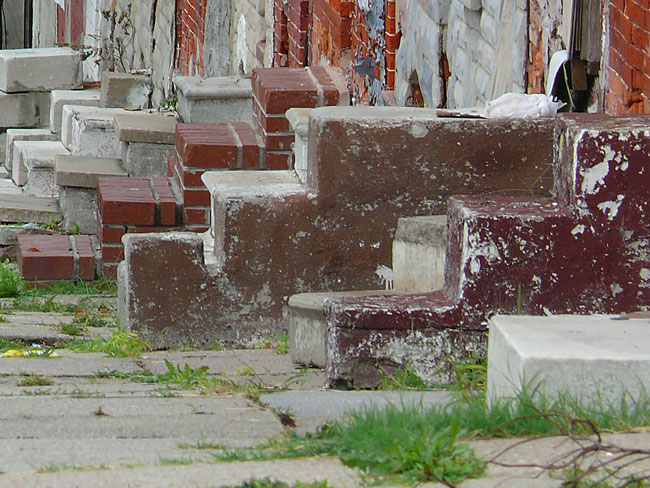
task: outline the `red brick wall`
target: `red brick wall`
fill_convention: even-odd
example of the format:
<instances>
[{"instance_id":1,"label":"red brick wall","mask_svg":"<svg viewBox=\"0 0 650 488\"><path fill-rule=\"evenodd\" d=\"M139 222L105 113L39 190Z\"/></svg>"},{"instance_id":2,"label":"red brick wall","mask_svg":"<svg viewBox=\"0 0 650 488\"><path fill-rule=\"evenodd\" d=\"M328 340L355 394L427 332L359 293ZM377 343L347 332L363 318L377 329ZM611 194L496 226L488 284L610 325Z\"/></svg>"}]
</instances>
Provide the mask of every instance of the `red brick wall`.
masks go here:
<instances>
[{"instance_id":1,"label":"red brick wall","mask_svg":"<svg viewBox=\"0 0 650 488\"><path fill-rule=\"evenodd\" d=\"M177 31L176 58L176 67L185 75L196 74L204 77L204 69L203 50L205 27L205 15L207 0L178 0L176 7L176 27Z\"/></svg>"},{"instance_id":2,"label":"red brick wall","mask_svg":"<svg viewBox=\"0 0 650 488\"><path fill-rule=\"evenodd\" d=\"M610 0L610 15L609 78L609 89L606 95L605 106L606 112L612 114L641 113L650 113L650 0Z\"/></svg>"}]
</instances>

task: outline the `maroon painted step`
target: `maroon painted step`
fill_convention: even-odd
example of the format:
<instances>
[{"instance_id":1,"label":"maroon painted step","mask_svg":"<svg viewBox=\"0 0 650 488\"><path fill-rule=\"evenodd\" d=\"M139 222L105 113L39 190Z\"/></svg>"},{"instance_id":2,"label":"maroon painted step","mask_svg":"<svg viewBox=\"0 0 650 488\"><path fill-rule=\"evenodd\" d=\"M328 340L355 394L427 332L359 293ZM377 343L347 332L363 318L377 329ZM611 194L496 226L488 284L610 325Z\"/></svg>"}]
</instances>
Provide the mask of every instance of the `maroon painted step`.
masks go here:
<instances>
[{"instance_id":1,"label":"maroon painted step","mask_svg":"<svg viewBox=\"0 0 650 488\"><path fill-rule=\"evenodd\" d=\"M357 386L371 386L378 381L378 368L427 360L431 369L443 367L455 356L484 352L487 318L494 313L556 314L620 313L650 309L650 130L650 116L637 116L616 118L581 114L563 116L558 121L554 174L556 201L505 197L456 197L451 199L448 211L449 235L444 289L439 292L421 295L334 297L327 301L325 310L328 323L327 378L330 385L342 381Z\"/></svg>"},{"instance_id":2,"label":"maroon painted step","mask_svg":"<svg viewBox=\"0 0 650 488\"><path fill-rule=\"evenodd\" d=\"M96 263L90 236L84 235L21 235L17 237L18 245L18 262L20 273L25 280L32 282L63 280L80 280L91 281L96 278Z\"/></svg>"}]
</instances>

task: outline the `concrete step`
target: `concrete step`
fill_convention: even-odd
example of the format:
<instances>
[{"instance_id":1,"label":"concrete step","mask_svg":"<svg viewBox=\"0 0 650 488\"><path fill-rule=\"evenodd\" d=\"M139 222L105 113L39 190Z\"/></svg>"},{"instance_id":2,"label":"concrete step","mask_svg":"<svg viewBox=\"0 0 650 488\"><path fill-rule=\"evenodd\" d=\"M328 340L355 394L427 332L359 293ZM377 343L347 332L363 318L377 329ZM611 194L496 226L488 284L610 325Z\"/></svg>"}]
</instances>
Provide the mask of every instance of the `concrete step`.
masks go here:
<instances>
[{"instance_id":1,"label":"concrete step","mask_svg":"<svg viewBox=\"0 0 650 488\"><path fill-rule=\"evenodd\" d=\"M63 108L65 105L88 106L93 106L98 107L100 102L100 93L98 89L89 89L85 90L53 90L51 93L50 116L49 120L50 124L49 128L52 133L57 134L61 134Z\"/></svg>"},{"instance_id":2,"label":"concrete step","mask_svg":"<svg viewBox=\"0 0 650 488\"><path fill-rule=\"evenodd\" d=\"M58 197L59 193L55 180L55 162L56 156L70 154L60 141L16 141L14 149L14 162L12 166L12 179L18 186L24 186L25 194L33 196L54 198Z\"/></svg>"},{"instance_id":3,"label":"concrete step","mask_svg":"<svg viewBox=\"0 0 650 488\"><path fill-rule=\"evenodd\" d=\"M97 158L83 156L61 155L56 158L55 165L56 183L59 187L59 205L64 214L63 229L75 229L84 234L96 234L98 229L97 212L97 180L101 177L121 177L128 176L119 159Z\"/></svg>"},{"instance_id":4,"label":"concrete step","mask_svg":"<svg viewBox=\"0 0 650 488\"><path fill-rule=\"evenodd\" d=\"M488 350L488 397L491 401L516 396L523 388L529 393L536 391L550 399L564 393L599 406L608 404L619 405L623 395L627 395L628 405L641 398L645 398L650 385L650 353L646 346L650 340L650 319L647 313L638 318L631 314L627 316L598 315L590 316L573 316L563 315L544 317L520 316L495 316L490 321L490 334Z\"/></svg>"},{"instance_id":5,"label":"concrete step","mask_svg":"<svg viewBox=\"0 0 650 488\"><path fill-rule=\"evenodd\" d=\"M447 239L447 217L443 215L434 216L399 218L395 238L393 242L393 261L394 289L412 293L433 291L441 288L444 283L445 259Z\"/></svg>"},{"instance_id":6,"label":"concrete step","mask_svg":"<svg viewBox=\"0 0 650 488\"><path fill-rule=\"evenodd\" d=\"M253 117L251 79L235 76L207 78L178 76L173 79L177 90L178 100L177 110L182 120L187 123L220 122L227 122L238 121L250 123Z\"/></svg>"},{"instance_id":7,"label":"concrete step","mask_svg":"<svg viewBox=\"0 0 650 488\"><path fill-rule=\"evenodd\" d=\"M151 76L127 73L105 71L102 73L101 86L101 97L100 106L104 108L125 108L133 110L141 110L150 107L150 98L152 91L152 85Z\"/></svg>"},{"instance_id":8,"label":"concrete step","mask_svg":"<svg viewBox=\"0 0 650 488\"><path fill-rule=\"evenodd\" d=\"M307 293L293 295L289 298L287 312L287 319L289 351L293 360L299 364L324 368L327 362L327 321L325 313L325 302L332 298L339 298L375 295L396 295L398 291L380 290L366 291L331 292Z\"/></svg>"},{"instance_id":9,"label":"concrete step","mask_svg":"<svg viewBox=\"0 0 650 488\"><path fill-rule=\"evenodd\" d=\"M41 92L59 89L77 89L82 87L82 75L81 56L79 52L69 48L41 48L33 49L0 50L0 90L7 93L20 92Z\"/></svg>"},{"instance_id":10,"label":"concrete step","mask_svg":"<svg viewBox=\"0 0 650 488\"><path fill-rule=\"evenodd\" d=\"M0 124L0 129L19 128L32 128L41 127L48 124L42 115L48 113L50 104L49 98L49 93L36 92L8 93L0 90L0 113L2 113Z\"/></svg>"},{"instance_id":11,"label":"concrete step","mask_svg":"<svg viewBox=\"0 0 650 488\"><path fill-rule=\"evenodd\" d=\"M164 115L142 112L125 115L116 115L115 122L118 138L122 144L122 160L130 176L141 177L166 176L169 158L175 154L175 133L178 120L175 114Z\"/></svg>"},{"instance_id":12,"label":"concrete step","mask_svg":"<svg viewBox=\"0 0 650 488\"><path fill-rule=\"evenodd\" d=\"M12 194L0 193L0 222L7 223L24 223L29 222L43 224L52 222L56 220L62 220L63 216L59 207L57 199L51 198L41 198L29 196L22 194Z\"/></svg>"},{"instance_id":13,"label":"concrete step","mask_svg":"<svg viewBox=\"0 0 650 488\"><path fill-rule=\"evenodd\" d=\"M115 158L121 158L121 146L114 124L114 117L119 114L129 114L127 110L116 108L102 108L90 106L64 105L62 113L61 140L65 147L69 149L72 154L98 157Z\"/></svg>"},{"instance_id":14,"label":"concrete step","mask_svg":"<svg viewBox=\"0 0 650 488\"><path fill-rule=\"evenodd\" d=\"M50 131L50 130L42 128L31 129L19 128L14 128L6 130L5 166L10 174L11 174L14 157L14 152L15 142L20 141L54 141L58 140L58 136Z\"/></svg>"}]
</instances>

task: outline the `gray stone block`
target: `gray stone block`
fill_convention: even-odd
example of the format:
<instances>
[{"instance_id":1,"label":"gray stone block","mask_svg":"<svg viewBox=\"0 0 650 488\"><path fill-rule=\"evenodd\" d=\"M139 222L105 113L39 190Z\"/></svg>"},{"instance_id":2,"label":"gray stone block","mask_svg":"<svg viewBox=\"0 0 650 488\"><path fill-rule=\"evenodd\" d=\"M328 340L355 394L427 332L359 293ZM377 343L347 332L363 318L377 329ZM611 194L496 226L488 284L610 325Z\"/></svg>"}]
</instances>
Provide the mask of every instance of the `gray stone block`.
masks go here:
<instances>
[{"instance_id":1,"label":"gray stone block","mask_svg":"<svg viewBox=\"0 0 650 488\"><path fill-rule=\"evenodd\" d=\"M50 131L56 134L60 134L62 121L63 107L66 105L89 106L99 106L100 94L96 88L91 90L55 90L51 92L50 119Z\"/></svg>"},{"instance_id":2,"label":"gray stone block","mask_svg":"<svg viewBox=\"0 0 650 488\"><path fill-rule=\"evenodd\" d=\"M412 293L435 291L443 286L444 280L445 259L447 239L447 220L445 215L437 216L399 218L395 238L393 242L393 258L394 288L400 291Z\"/></svg>"},{"instance_id":3,"label":"gray stone block","mask_svg":"<svg viewBox=\"0 0 650 488\"><path fill-rule=\"evenodd\" d=\"M14 145L14 160L12 166L12 179L17 185L26 187L26 192L31 195L53 197L58 196L58 190L55 184L54 171L54 163L56 155L69 153L59 141L17 141Z\"/></svg>"},{"instance_id":4,"label":"gray stone block","mask_svg":"<svg viewBox=\"0 0 650 488\"><path fill-rule=\"evenodd\" d=\"M151 80L149 76L115 72L104 71L102 74L100 104L101 108L119 108L142 109L149 107L152 88Z\"/></svg>"},{"instance_id":5,"label":"gray stone block","mask_svg":"<svg viewBox=\"0 0 650 488\"><path fill-rule=\"evenodd\" d=\"M253 120L252 99L252 87L250 78L243 78L236 76L207 78L191 77L176 77L174 81L177 89L178 99L177 111L183 121L187 123L192 122L226 122L241 121L249 123Z\"/></svg>"},{"instance_id":6,"label":"gray stone block","mask_svg":"<svg viewBox=\"0 0 650 488\"><path fill-rule=\"evenodd\" d=\"M0 127L5 129L12 128L34 128L38 126L40 122L40 109L39 105L41 98L38 93L6 93L0 90L0 112L3 116L0 120Z\"/></svg>"},{"instance_id":7,"label":"gray stone block","mask_svg":"<svg viewBox=\"0 0 650 488\"><path fill-rule=\"evenodd\" d=\"M647 346L650 340L650 321L646 318L619 320L613 316L565 316L543 317L517 316L496 316L490 320L490 332L488 350L488 398L492 400L514 396L525 386L530 393L534 388L551 398L563 393L582 398L586 403L595 400L600 406L610 401L619 406L621 396L625 393L629 394L628 400L634 400L646 395L650 386L650 353Z\"/></svg>"},{"instance_id":8,"label":"gray stone block","mask_svg":"<svg viewBox=\"0 0 650 488\"><path fill-rule=\"evenodd\" d=\"M8 93L21 92L48 91L59 89L71 89L82 88L82 74L81 57L79 52L69 48L38 48L34 49L0 50L0 90Z\"/></svg>"},{"instance_id":9,"label":"gray stone block","mask_svg":"<svg viewBox=\"0 0 650 488\"><path fill-rule=\"evenodd\" d=\"M63 217L59 207L57 199L49 198L38 198L29 196L22 194L19 195L0 193L0 222L19 222L48 223Z\"/></svg>"},{"instance_id":10,"label":"gray stone block","mask_svg":"<svg viewBox=\"0 0 650 488\"><path fill-rule=\"evenodd\" d=\"M129 176L142 177L146 177L167 176L167 164L170 157L175 154L176 149L174 145L142 143L131 142L129 143L122 143L122 160Z\"/></svg>"},{"instance_id":11,"label":"gray stone block","mask_svg":"<svg viewBox=\"0 0 650 488\"><path fill-rule=\"evenodd\" d=\"M83 234L96 234L98 226L97 217L97 192L95 188L86 188L67 186L60 187L59 201L59 205L63 214L63 228L67 231L75 230Z\"/></svg>"},{"instance_id":12,"label":"gray stone block","mask_svg":"<svg viewBox=\"0 0 650 488\"><path fill-rule=\"evenodd\" d=\"M113 147L113 155L93 154L85 154L101 157L120 157L120 146L115 132L114 123L114 115L130 113L126 110L117 108L103 108L91 106L69 105L64 105L62 113L61 140L66 148L73 151L73 142L77 145L74 149L77 154L81 154L81 152L76 152L84 149L78 147L80 143L86 142L92 146L93 142L92 137L87 141L85 131L96 132L107 132L109 133L105 139L109 139L112 143ZM94 141L95 146L102 141ZM72 141L75 136L77 141ZM97 134L101 140L101 134ZM79 131L85 132L81 135Z\"/></svg>"}]
</instances>

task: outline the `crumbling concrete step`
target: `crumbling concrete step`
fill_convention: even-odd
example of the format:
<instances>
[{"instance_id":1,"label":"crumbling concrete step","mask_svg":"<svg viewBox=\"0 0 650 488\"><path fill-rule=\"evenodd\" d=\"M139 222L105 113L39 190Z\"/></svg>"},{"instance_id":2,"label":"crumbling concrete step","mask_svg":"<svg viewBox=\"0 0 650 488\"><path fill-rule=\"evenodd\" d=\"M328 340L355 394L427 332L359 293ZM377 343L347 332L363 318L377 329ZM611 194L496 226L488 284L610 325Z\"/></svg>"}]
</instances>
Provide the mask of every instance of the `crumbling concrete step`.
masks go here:
<instances>
[{"instance_id":1,"label":"crumbling concrete step","mask_svg":"<svg viewBox=\"0 0 650 488\"><path fill-rule=\"evenodd\" d=\"M6 141L5 162L5 166L11 175L11 172L14 159L14 153L15 143L19 141L54 141L58 140L58 136L50 131L50 130L42 128L36 128L32 129L28 128L13 128L6 131Z\"/></svg>"},{"instance_id":2,"label":"crumbling concrete step","mask_svg":"<svg viewBox=\"0 0 650 488\"><path fill-rule=\"evenodd\" d=\"M434 216L399 218L395 238L393 242L393 262L394 288L399 291L410 292L427 292L436 290L442 287L444 282L445 259L447 239L447 219L445 215Z\"/></svg>"},{"instance_id":3,"label":"crumbling concrete step","mask_svg":"<svg viewBox=\"0 0 650 488\"><path fill-rule=\"evenodd\" d=\"M121 147L114 126L114 116L120 114L129 114L127 110L116 108L103 108L81 105L65 105L62 112L61 141L73 154L90 156L119 158L121 154Z\"/></svg>"},{"instance_id":4,"label":"crumbling concrete step","mask_svg":"<svg viewBox=\"0 0 650 488\"><path fill-rule=\"evenodd\" d=\"M82 74L81 56L79 52L69 48L41 48L33 49L0 50L0 90L8 93L15 92L48 91L59 89L74 89L82 87Z\"/></svg>"},{"instance_id":5,"label":"crumbling concrete step","mask_svg":"<svg viewBox=\"0 0 650 488\"><path fill-rule=\"evenodd\" d=\"M650 386L650 352L647 347L650 340L650 315L641 313L640 319L631 314L623 317L608 315L580 316L563 315L546 317L516 316L495 316L490 321L490 334L488 350L488 397L491 401L514 396L524 388L530 393L536 391L550 398L556 397L560 394L568 394L587 402L596 402L599 406L610 403L618 406L623 395L628 395L628 402L645 397Z\"/></svg>"},{"instance_id":6,"label":"crumbling concrete step","mask_svg":"<svg viewBox=\"0 0 650 488\"><path fill-rule=\"evenodd\" d=\"M100 93L98 89L90 89L86 90L54 90L51 92L50 117L50 132L57 134L61 133L63 109L64 105L89 106L93 106L98 107L100 102Z\"/></svg>"},{"instance_id":7,"label":"crumbling concrete step","mask_svg":"<svg viewBox=\"0 0 650 488\"><path fill-rule=\"evenodd\" d=\"M177 110L182 120L187 123L216 122L223 122L238 121L250 123L253 116L251 79L237 76L228 76L226 77L203 78L197 77L175 77L174 82L177 90L178 98Z\"/></svg>"},{"instance_id":8,"label":"crumbling concrete step","mask_svg":"<svg viewBox=\"0 0 650 488\"><path fill-rule=\"evenodd\" d=\"M59 192L55 180L55 160L57 155L70 154L60 141L16 141L14 149L14 161L12 165L12 179L18 186L24 186L25 193L32 196L45 197L58 197Z\"/></svg>"},{"instance_id":9,"label":"crumbling concrete step","mask_svg":"<svg viewBox=\"0 0 650 488\"><path fill-rule=\"evenodd\" d=\"M141 177L148 177L165 176L167 172L167 165L169 158L175 154L175 133L178 120L175 115L165 115L145 113L135 113L126 115L116 115L115 122L118 138L122 144L122 160L130 176Z\"/></svg>"},{"instance_id":10,"label":"crumbling concrete step","mask_svg":"<svg viewBox=\"0 0 650 488\"><path fill-rule=\"evenodd\" d=\"M61 220L63 216L60 210L57 199L49 198L40 198L24 195L0 193L0 222L13 223L23 222L44 223L49 223L56 220Z\"/></svg>"},{"instance_id":11,"label":"crumbling concrete step","mask_svg":"<svg viewBox=\"0 0 650 488\"><path fill-rule=\"evenodd\" d=\"M86 235L20 235L17 240L18 244L18 264L20 272L24 279L31 281L74 280L83 280L90 281L96 278L96 267L95 256L90 236Z\"/></svg>"}]
</instances>

